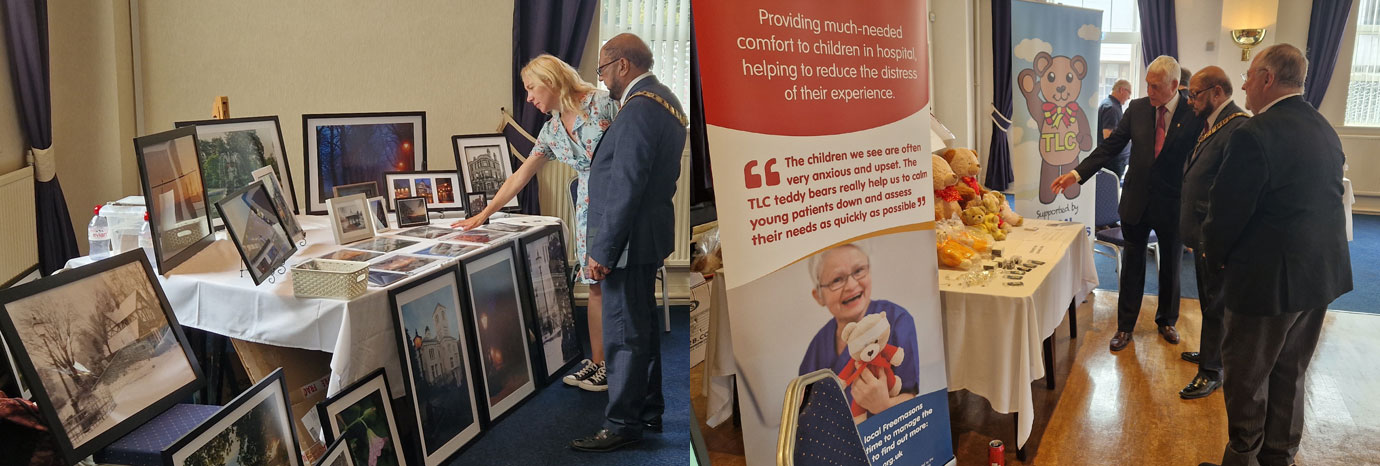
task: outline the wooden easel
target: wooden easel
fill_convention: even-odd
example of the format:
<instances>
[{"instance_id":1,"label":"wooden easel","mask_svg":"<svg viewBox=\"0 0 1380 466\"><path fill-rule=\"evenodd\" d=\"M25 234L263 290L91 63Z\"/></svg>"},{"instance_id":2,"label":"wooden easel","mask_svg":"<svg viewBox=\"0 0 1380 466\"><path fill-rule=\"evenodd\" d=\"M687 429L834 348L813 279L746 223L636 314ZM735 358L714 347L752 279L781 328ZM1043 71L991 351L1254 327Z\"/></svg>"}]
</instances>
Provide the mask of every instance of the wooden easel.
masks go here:
<instances>
[{"instance_id":1,"label":"wooden easel","mask_svg":"<svg viewBox=\"0 0 1380 466\"><path fill-rule=\"evenodd\" d=\"M230 119L230 114L229 109L228 96L218 96L213 103L213 107L212 118L217 120Z\"/></svg>"}]
</instances>

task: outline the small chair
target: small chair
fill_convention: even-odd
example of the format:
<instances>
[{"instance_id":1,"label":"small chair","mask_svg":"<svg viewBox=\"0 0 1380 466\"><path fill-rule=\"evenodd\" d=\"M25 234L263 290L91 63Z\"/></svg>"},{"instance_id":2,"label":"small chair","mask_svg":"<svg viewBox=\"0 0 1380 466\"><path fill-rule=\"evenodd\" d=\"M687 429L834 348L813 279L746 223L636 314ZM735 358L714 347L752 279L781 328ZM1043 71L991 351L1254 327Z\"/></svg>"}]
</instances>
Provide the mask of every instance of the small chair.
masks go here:
<instances>
[{"instance_id":1,"label":"small chair","mask_svg":"<svg viewBox=\"0 0 1380 466\"><path fill-rule=\"evenodd\" d=\"M668 273L664 265L657 271L657 281L660 282L662 296L661 300L663 312L663 316L664 332L670 333L671 329L669 309L669 298L667 282ZM572 207L577 206L579 176L574 176L569 182L569 191ZM571 274L572 281L579 271L579 258L577 258L574 268L575 272ZM571 228L576 228L578 227L567 225Z\"/></svg>"},{"instance_id":2,"label":"small chair","mask_svg":"<svg viewBox=\"0 0 1380 466\"><path fill-rule=\"evenodd\" d=\"M1106 246L1111 251L1105 251L1094 248L1094 252L1112 258L1115 262L1118 279L1122 270L1121 253L1125 245L1125 240L1119 223L1120 219L1118 210L1120 190L1117 176L1108 169L1103 169L1095 175L1096 190L1095 211L1095 224L1097 230L1095 234L1095 244ZM1152 256L1152 261L1158 269L1157 253L1158 247L1156 234L1152 231L1147 239L1148 245L1148 250Z\"/></svg>"},{"instance_id":3,"label":"small chair","mask_svg":"<svg viewBox=\"0 0 1380 466\"><path fill-rule=\"evenodd\" d=\"M829 369L822 369L793 379L789 384L786 391L778 439L777 464L786 466L824 464L855 466L869 466L870 462L851 413L850 405L844 393L842 381Z\"/></svg>"}]
</instances>

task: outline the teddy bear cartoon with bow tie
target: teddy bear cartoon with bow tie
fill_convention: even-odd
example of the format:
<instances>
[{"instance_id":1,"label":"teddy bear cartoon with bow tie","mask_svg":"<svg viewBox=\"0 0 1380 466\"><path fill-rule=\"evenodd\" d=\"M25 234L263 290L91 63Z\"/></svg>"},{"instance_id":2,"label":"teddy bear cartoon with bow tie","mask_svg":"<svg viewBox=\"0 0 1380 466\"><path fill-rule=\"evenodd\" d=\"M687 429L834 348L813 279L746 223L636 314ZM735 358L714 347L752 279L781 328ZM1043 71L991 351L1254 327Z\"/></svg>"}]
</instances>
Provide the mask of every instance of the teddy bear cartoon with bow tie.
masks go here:
<instances>
[{"instance_id":1,"label":"teddy bear cartoon with bow tie","mask_svg":"<svg viewBox=\"0 0 1380 466\"><path fill-rule=\"evenodd\" d=\"M1079 153L1093 149L1093 140L1087 115L1077 101L1081 93L1082 80L1088 72L1086 60L1081 56L1053 56L1047 52L1039 52L1034 59L1032 68L1023 70L1019 73L1017 80L1030 113L1040 128L1038 147L1042 159L1039 200L1044 204L1052 203L1057 196L1049 189L1055 178L1077 167ZM1063 191L1067 199L1077 198L1080 190L1078 185L1073 185Z\"/></svg>"}]
</instances>

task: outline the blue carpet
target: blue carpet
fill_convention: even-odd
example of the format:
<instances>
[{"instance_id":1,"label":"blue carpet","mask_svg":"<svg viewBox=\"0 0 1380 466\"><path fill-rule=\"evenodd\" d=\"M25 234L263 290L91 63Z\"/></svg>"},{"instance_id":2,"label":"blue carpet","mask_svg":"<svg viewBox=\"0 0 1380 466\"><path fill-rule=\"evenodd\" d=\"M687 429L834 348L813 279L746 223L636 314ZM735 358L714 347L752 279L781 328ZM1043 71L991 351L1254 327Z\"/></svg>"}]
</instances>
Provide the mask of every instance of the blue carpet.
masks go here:
<instances>
[{"instance_id":1,"label":"blue carpet","mask_svg":"<svg viewBox=\"0 0 1380 466\"><path fill-rule=\"evenodd\" d=\"M685 465L689 451L689 387L687 382L689 375L689 311L684 306L671 308L672 333L660 333L663 368L663 391L666 403L663 419L664 433L646 432L642 443L611 453L583 453L568 448L569 440L594 434L601 427L608 398L606 393L591 393L556 381L517 407L452 461L450 465L487 464L540 465L585 464L624 465ZM583 315L585 311L581 307L576 313Z\"/></svg>"},{"instance_id":2,"label":"blue carpet","mask_svg":"<svg viewBox=\"0 0 1380 466\"><path fill-rule=\"evenodd\" d=\"M1380 281L1380 216L1355 214L1353 218L1353 240L1349 243L1354 290L1341 296L1330 305L1331 309L1380 314L1380 289L1371 285ZM1118 285L1114 261L1108 256L1096 253L1095 262L1099 279L1098 289L1117 291ZM1181 261L1181 297L1197 299L1196 277L1191 257L1186 252ZM1145 294L1158 295L1159 289L1157 268L1147 259ZM1094 246L1099 250L1104 250L1103 246Z\"/></svg>"}]
</instances>

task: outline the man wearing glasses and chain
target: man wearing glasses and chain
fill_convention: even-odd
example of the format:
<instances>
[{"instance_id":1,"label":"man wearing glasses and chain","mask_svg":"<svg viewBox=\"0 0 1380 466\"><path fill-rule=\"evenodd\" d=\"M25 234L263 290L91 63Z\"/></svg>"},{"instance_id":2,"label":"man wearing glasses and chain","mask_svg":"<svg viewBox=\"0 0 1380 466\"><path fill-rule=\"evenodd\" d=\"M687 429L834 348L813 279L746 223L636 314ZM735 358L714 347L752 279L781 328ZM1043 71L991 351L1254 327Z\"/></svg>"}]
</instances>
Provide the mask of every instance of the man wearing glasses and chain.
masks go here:
<instances>
[{"instance_id":1,"label":"man wearing glasses and chain","mask_svg":"<svg viewBox=\"0 0 1380 466\"><path fill-rule=\"evenodd\" d=\"M918 392L919 369L917 347L917 334L913 318L907 310L890 301L871 299L870 257L860 246L849 243L830 249L810 257L807 262L813 284L812 296L820 306L827 308L832 317L810 341L801 364L799 374L803 375L821 369L828 368L842 375L852 359L842 332L847 324L859 322L867 315L882 314L890 327L890 335L886 343L896 347L904 357L893 370L901 385L899 394L892 396L885 377L878 377L865 368L845 393L850 403L854 401L865 411L860 418L878 414L893 406L914 398Z\"/></svg>"}]
</instances>

